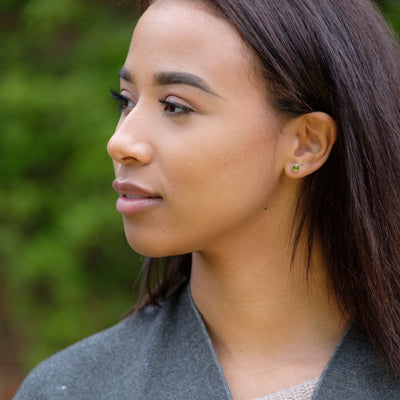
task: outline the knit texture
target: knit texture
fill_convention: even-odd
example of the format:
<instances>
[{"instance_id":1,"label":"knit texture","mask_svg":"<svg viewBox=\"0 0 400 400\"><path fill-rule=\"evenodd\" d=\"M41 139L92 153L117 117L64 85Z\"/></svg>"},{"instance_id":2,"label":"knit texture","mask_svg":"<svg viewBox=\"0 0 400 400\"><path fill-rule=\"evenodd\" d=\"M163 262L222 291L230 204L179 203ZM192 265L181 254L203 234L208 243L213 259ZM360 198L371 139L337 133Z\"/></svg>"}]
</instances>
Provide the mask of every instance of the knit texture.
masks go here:
<instances>
[{"instance_id":1,"label":"knit texture","mask_svg":"<svg viewBox=\"0 0 400 400\"><path fill-rule=\"evenodd\" d=\"M319 376L311 380L306 381L298 385L294 385L287 389L281 390L273 394L266 395L265 397L253 399L254 400L311 400L313 394L319 380Z\"/></svg>"}]
</instances>

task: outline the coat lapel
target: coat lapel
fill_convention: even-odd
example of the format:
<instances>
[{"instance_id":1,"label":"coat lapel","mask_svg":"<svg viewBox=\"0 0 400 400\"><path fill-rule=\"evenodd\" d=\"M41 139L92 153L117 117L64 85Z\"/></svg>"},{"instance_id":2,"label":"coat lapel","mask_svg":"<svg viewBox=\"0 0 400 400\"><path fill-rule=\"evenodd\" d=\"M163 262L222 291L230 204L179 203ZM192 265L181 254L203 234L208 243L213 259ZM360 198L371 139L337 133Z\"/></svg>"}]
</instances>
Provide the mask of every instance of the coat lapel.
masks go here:
<instances>
[{"instance_id":1,"label":"coat lapel","mask_svg":"<svg viewBox=\"0 0 400 400\"><path fill-rule=\"evenodd\" d=\"M169 320L167 324L169 328L168 337L168 351L165 355L166 367L164 372L169 381L171 372L180 382L179 396L174 392L174 399L219 400L233 400L221 367L203 321L191 297L189 285L185 286L178 297L177 303L171 302L174 309L167 313ZM400 399L400 378L389 375L365 338L355 324L351 324L335 351L322 374L312 400L389 400ZM172 364L169 360L174 360Z\"/></svg>"},{"instance_id":2,"label":"coat lapel","mask_svg":"<svg viewBox=\"0 0 400 400\"><path fill-rule=\"evenodd\" d=\"M166 399L183 400L232 400L227 384L204 324L193 302L190 293L188 284L171 296L164 310L164 315L155 335L157 343L152 340L152 348L157 354L147 354L146 359L148 363L145 368L148 372L143 383L145 388L149 388L144 398L162 400Z\"/></svg>"},{"instance_id":3,"label":"coat lapel","mask_svg":"<svg viewBox=\"0 0 400 400\"><path fill-rule=\"evenodd\" d=\"M389 400L400 399L400 379L389 375L365 338L359 329L353 323L350 327L340 343L324 371L311 400Z\"/></svg>"}]
</instances>

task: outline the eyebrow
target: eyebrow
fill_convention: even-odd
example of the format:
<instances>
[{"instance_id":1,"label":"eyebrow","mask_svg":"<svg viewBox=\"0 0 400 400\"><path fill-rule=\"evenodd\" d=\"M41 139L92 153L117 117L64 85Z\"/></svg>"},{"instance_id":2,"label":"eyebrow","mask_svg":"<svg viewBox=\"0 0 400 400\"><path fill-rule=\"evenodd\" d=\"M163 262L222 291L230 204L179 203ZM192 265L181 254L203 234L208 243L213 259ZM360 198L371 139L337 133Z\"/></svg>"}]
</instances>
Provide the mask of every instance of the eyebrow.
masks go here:
<instances>
[{"instance_id":1,"label":"eyebrow","mask_svg":"<svg viewBox=\"0 0 400 400\"><path fill-rule=\"evenodd\" d=\"M162 85L179 84L191 86L218 97L221 97L210 89L208 85L204 80L197 76L193 74L185 72L176 72L173 71L169 72L160 72L155 74L154 79L154 85ZM120 78L134 84L131 74L125 67L122 67L119 73Z\"/></svg>"},{"instance_id":2,"label":"eyebrow","mask_svg":"<svg viewBox=\"0 0 400 400\"><path fill-rule=\"evenodd\" d=\"M129 71L124 67L122 67L119 72L119 77L124 80L131 83L134 83L131 75Z\"/></svg>"}]
</instances>

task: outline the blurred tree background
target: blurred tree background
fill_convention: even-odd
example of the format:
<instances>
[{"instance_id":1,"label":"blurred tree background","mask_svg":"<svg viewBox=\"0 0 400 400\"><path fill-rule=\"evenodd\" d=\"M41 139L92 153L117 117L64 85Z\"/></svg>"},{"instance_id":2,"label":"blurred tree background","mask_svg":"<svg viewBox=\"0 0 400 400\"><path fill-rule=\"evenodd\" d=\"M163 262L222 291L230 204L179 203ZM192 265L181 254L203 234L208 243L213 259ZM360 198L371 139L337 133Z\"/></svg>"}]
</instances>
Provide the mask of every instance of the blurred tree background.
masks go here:
<instances>
[{"instance_id":1,"label":"blurred tree background","mask_svg":"<svg viewBox=\"0 0 400 400\"><path fill-rule=\"evenodd\" d=\"M133 283L138 275L140 260L126 244L120 215L115 210L116 193L111 188L113 177L112 163L106 152L106 142L113 132L119 116L116 103L110 97L110 87L119 88L118 72L124 61L137 15L133 1L101 0L0 0L0 291L0 400L6 399L7 394L1 394L2 386L14 379L10 374L17 369L22 375L44 358L75 341L118 322L134 303Z\"/></svg>"},{"instance_id":2,"label":"blurred tree background","mask_svg":"<svg viewBox=\"0 0 400 400\"><path fill-rule=\"evenodd\" d=\"M125 241L120 217L115 210L116 195L111 188L113 177L112 164L106 153L106 144L118 119L118 110L109 95L109 87L119 87L118 72L124 61L137 14L133 0L0 0L0 289L0 400L11 398L5 391L5 384L15 380L13 391L27 371L44 358L78 340L118 322L122 315L134 304L135 296L132 288L140 269L140 259L129 248ZM400 31L400 0L377 1L395 30ZM20 374L15 379L12 372Z\"/></svg>"}]
</instances>

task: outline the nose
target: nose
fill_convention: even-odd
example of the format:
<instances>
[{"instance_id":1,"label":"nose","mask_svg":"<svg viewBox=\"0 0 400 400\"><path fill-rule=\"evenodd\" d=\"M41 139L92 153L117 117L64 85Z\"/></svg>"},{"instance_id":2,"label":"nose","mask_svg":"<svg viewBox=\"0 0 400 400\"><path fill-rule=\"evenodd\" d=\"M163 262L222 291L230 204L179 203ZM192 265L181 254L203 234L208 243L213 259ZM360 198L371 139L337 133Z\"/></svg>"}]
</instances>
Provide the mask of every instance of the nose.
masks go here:
<instances>
[{"instance_id":1,"label":"nose","mask_svg":"<svg viewBox=\"0 0 400 400\"><path fill-rule=\"evenodd\" d=\"M107 147L107 151L109 155L114 161L127 165L131 164L146 165L152 161L153 153L153 148L151 144L144 134L144 132L132 111L128 116L118 123L116 130L108 142Z\"/></svg>"}]
</instances>

